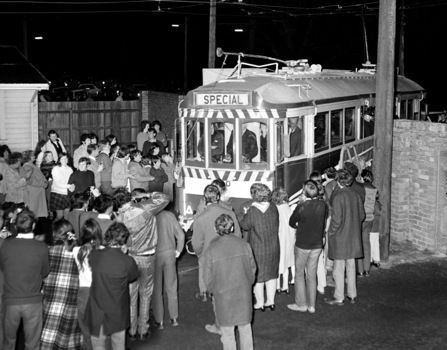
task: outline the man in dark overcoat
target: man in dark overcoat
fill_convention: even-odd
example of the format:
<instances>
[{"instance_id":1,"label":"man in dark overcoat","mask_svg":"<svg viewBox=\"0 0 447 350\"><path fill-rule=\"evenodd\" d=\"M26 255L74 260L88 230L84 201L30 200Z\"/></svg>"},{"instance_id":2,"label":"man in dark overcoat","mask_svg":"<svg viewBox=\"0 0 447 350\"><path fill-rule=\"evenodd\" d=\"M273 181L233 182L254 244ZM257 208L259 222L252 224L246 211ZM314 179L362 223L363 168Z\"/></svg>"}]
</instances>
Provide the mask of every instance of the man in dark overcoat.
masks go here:
<instances>
[{"instance_id":1,"label":"man in dark overcoat","mask_svg":"<svg viewBox=\"0 0 447 350\"><path fill-rule=\"evenodd\" d=\"M226 209L219 205L220 195L219 189L214 185L205 186L204 195L206 206L204 211L194 219L193 229L192 244L195 253L198 257L199 271L199 292L195 294L196 299L203 301L207 301L207 290L203 279L202 272L203 255L213 239L220 236L216 232L214 226L214 222L220 215L225 214L230 216L234 222L234 236L241 237L241 233L238 221L233 211ZM205 327L209 332L221 334L219 325L206 325Z\"/></svg>"},{"instance_id":2,"label":"man in dark overcoat","mask_svg":"<svg viewBox=\"0 0 447 350\"><path fill-rule=\"evenodd\" d=\"M344 297L345 269L347 277L347 295L349 300L354 303L357 296L356 285L356 281L355 258L363 258L362 237L361 239L362 223L365 217L363 202L361 196L351 186L354 180L351 174L345 170L338 170L336 179L340 188L334 191L331 198L331 220L328 232L329 242L329 248L328 257L334 260L333 276L335 283L334 299L325 301L331 305L343 305Z\"/></svg>"},{"instance_id":3,"label":"man in dark overcoat","mask_svg":"<svg viewBox=\"0 0 447 350\"><path fill-rule=\"evenodd\" d=\"M215 230L218 235L210 244L203 257L203 278L208 290L213 293L216 317L218 319L222 334L221 340L225 349L236 349L235 327L237 326L239 331L240 349L253 349L253 342L251 324L253 308L252 301L252 288L255 280L256 266L250 245L240 238L232 235L234 223L230 216L222 214L215 221Z\"/></svg>"}]
</instances>

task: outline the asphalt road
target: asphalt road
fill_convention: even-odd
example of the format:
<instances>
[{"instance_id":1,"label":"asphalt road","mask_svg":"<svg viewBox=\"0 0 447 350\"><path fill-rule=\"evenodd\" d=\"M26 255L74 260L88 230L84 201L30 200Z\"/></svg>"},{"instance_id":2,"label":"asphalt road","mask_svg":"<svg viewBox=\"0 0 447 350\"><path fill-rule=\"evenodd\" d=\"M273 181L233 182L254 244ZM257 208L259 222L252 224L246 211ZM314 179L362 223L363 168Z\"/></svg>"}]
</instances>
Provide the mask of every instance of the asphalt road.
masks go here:
<instances>
[{"instance_id":1,"label":"asphalt road","mask_svg":"<svg viewBox=\"0 0 447 350\"><path fill-rule=\"evenodd\" d=\"M276 297L276 311L255 312L253 322L254 345L256 350L273 349L426 349L447 349L447 258L434 258L420 262L404 263L386 268L372 269L370 277L364 277L358 280L358 298L355 304L347 303L343 306L331 306L324 303L323 296L317 295L316 314L294 312L287 309L287 304L294 302L292 285L290 295L281 294ZM178 262L179 274L179 302L180 308L179 327L172 327L169 323L169 316L165 314L165 328L161 330L155 329L151 321L151 337L143 341L128 342L128 348L133 350L184 349L222 349L219 335L208 333L204 328L205 324L213 322L212 302L202 302L194 300L194 294L198 290L197 277L197 258L184 254ZM324 297L332 298L333 288L327 286Z\"/></svg>"}]
</instances>

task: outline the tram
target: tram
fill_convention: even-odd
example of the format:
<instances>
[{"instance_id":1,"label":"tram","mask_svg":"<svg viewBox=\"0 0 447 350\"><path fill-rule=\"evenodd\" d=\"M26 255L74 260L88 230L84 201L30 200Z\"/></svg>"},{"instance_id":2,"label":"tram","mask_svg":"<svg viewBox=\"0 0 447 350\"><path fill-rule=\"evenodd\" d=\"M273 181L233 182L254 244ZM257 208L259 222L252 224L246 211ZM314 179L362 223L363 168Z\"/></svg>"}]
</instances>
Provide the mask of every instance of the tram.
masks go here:
<instances>
[{"instance_id":1,"label":"tram","mask_svg":"<svg viewBox=\"0 0 447 350\"><path fill-rule=\"evenodd\" d=\"M181 215L193 215L205 187L218 177L226 182L235 209L250 198L250 186L257 181L272 189L278 186L285 188L292 203L300 192L303 183L312 171L322 171L329 166L336 167L345 160L355 159L357 163L368 164L373 156L374 130L363 117L368 109L374 108L375 102L376 76L374 67L366 67L357 71L331 70L321 69L320 65L308 65L307 60L283 61L262 56L223 52L218 48L218 55L235 55L239 57L233 76L197 88L189 92L179 106L179 154L181 161L184 184L179 197L179 207ZM396 79L395 100L396 118L420 120L421 102L425 95L424 89L416 83L399 75ZM243 57L267 58L273 61L263 65L255 65L242 62ZM244 68L257 68L261 71L244 75Z\"/></svg>"}]
</instances>

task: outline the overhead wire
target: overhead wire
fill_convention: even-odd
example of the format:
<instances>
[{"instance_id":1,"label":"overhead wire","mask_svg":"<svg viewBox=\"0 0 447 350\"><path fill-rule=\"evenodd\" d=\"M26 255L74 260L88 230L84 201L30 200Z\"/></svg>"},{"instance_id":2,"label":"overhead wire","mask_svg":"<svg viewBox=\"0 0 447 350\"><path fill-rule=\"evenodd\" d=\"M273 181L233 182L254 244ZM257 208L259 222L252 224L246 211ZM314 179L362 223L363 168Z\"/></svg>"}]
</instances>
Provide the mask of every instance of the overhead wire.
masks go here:
<instances>
[{"instance_id":1,"label":"overhead wire","mask_svg":"<svg viewBox=\"0 0 447 350\"><path fill-rule=\"evenodd\" d=\"M38 0L4 0L0 2L0 6L6 4L26 4L33 5L54 6L58 5L63 6L102 6L106 5L111 6L117 5L135 6L145 4L189 4L182 6L171 6L164 8L159 7L153 10L141 8L99 9L84 9L80 10L66 9L40 10L36 9L32 10L3 10L0 14L85 14L108 13L117 13L121 12L130 13L158 13L156 12L184 15L209 16L208 13L178 11L187 8L196 8L200 9L204 6L209 6L210 2L206 0L133 0L125 1L121 0L93 1L60 1ZM234 17L249 16L253 17L278 16L284 15L292 17L309 17L335 15L344 15L357 14L362 10L367 10L371 12L378 12L379 1L375 1L350 4L343 4L337 3L320 6L310 7L304 7L288 6L241 2L237 1L225 1L221 0L217 4L239 10L244 14L240 15L220 13L219 16L224 17ZM409 10L447 5L447 1L443 0L435 3L419 2L410 4L406 4L400 9Z\"/></svg>"}]
</instances>

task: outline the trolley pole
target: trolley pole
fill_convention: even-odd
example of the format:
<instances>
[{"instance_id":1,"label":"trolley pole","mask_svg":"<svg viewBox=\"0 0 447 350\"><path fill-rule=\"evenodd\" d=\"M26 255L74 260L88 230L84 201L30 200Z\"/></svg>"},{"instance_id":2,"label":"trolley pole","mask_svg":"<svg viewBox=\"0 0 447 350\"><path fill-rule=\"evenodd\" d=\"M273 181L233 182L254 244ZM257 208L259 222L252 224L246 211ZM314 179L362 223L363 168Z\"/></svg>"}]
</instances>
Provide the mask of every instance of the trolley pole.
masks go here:
<instances>
[{"instance_id":1,"label":"trolley pole","mask_svg":"<svg viewBox=\"0 0 447 350\"><path fill-rule=\"evenodd\" d=\"M395 63L396 10L396 0L380 0L379 13L378 49L377 72L376 98L375 115L376 113L375 126L374 157L374 172L382 206L382 210L379 229L380 235L380 245L381 259L387 261L389 256L390 230L391 208L391 184L393 123L394 101Z\"/></svg>"},{"instance_id":2,"label":"trolley pole","mask_svg":"<svg viewBox=\"0 0 447 350\"><path fill-rule=\"evenodd\" d=\"M208 64L208 68L215 68L216 46L216 0L210 0L210 5L209 28L209 45Z\"/></svg>"}]
</instances>

